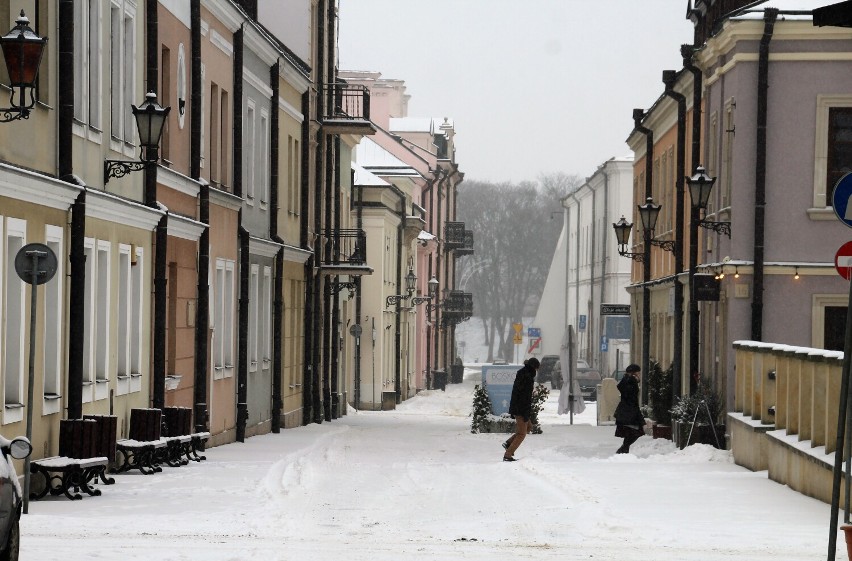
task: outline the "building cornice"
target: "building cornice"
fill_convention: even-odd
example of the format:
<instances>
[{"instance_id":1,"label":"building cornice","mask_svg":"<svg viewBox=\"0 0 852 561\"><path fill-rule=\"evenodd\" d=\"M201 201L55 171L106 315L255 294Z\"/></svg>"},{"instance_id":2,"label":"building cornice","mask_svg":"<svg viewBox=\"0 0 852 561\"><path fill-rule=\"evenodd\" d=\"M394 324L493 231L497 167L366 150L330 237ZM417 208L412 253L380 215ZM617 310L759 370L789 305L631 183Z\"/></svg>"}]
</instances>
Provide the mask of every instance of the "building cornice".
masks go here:
<instances>
[{"instance_id":1,"label":"building cornice","mask_svg":"<svg viewBox=\"0 0 852 561\"><path fill-rule=\"evenodd\" d=\"M88 189L86 200L86 216L89 217L127 226L147 230L153 230L165 213L161 210L151 208L136 202L121 198L106 192Z\"/></svg>"},{"instance_id":2,"label":"building cornice","mask_svg":"<svg viewBox=\"0 0 852 561\"><path fill-rule=\"evenodd\" d=\"M168 221L168 235L191 241L198 241L207 225L203 223L180 215L170 214Z\"/></svg>"},{"instance_id":3,"label":"building cornice","mask_svg":"<svg viewBox=\"0 0 852 561\"><path fill-rule=\"evenodd\" d=\"M250 236L249 241L249 254L256 255L267 258L275 258L283 246L284 245L266 239Z\"/></svg>"},{"instance_id":4,"label":"building cornice","mask_svg":"<svg viewBox=\"0 0 852 561\"><path fill-rule=\"evenodd\" d=\"M208 10L212 16L213 16L229 30L233 33L239 30L245 19L244 15L238 10L230 0L201 0L202 6Z\"/></svg>"},{"instance_id":5,"label":"building cornice","mask_svg":"<svg viewBox=\"0 0 852 561\"><path fill-rule=\"evenodd\" d=\"M0 163L0 196L6 197L55 209L67 210L84 188L60 180L6 164Z\"/></svg>"},{"instance_id":6,"label":"building cornice","mask_svg":"<svg viewBox=\"0 0 852 561\"><path fill-rule=\"evenodd\" d=\"M157 179L159 183L178 192L194 197L198 197L200 189L199 183L191 178L164 166L160 165L158 168Z\"/></svg>"},{"instance_id":7,"label":"building cornice","mask_svg":"<svg viewBox=\"0 0 852 561\"><path fill-rule=\"evenodd\" d=\"M213 187L209 188L210 201L212 204L235 211L241 211L244 200L240 197Z\"/></svg>"}]
</instances>

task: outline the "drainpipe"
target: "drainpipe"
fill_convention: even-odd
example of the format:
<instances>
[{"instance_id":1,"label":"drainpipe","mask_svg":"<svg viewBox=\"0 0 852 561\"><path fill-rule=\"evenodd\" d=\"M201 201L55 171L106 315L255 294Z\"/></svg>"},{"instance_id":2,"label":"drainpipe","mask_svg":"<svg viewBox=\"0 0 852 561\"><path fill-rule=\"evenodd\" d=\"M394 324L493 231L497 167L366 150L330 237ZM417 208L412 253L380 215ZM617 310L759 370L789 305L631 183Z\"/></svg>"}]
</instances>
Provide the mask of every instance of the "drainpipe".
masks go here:
<instances>
[{"instance_id":1,"label":"drainpipe","mask_svg":"<svg viewBox=\"0 0 852 561\"><path fill-rule=\"evenodd\" d=\"M579 294L579 279L580 257L580 238L579 215L579 201L576 197L575 191L569 195L574 201L577 212L577 216L576 223L577 233L575 237L575 288L575 320L577 328L577 338L579 338L579 313L580 309ZM570 365L565 365L569 368L570 368Z\"/></svg>"},{"instance_id":2,"label":"drainpipe","mask_svg":"<svg viewBox=\"0 0 852 561\"><path fill-rule=\"evenodd\" d=\"M397 212L400 222L397 229L397 267L396 284L398 293L402 295L402 251L403 247L406 210L406 202L405 195L396 187L391 184L391 189L399 198L400 209ZM396 304L395 325L395 347L397 355L395 362L394 377L395 399L398 404L401 400L401 323L402 303L399 299Z\"/></svg>"},{"instance_id":3,"label":"drainpipe","mask_svg":"<svg viewBox=\"0 0 852 561\"><path fill-rule=\"evenodd\" d=\"M593 334L598 330L594 324L594 303L595 281L595 263L596 255L595 248L596 237L595 232L596 206L596 192L592 189L592 202L590 248L590 270L589 289L590 307L588 311L588 323L589 345L587 358L591 359L592 366L599 366L599 359L597 363L595 359L599 354L599 347L595 347L597 342L593 339Z\"/></svg>"},{"instance_id":4,"label":"drainpipe","mask_svg":"<svg viewBox=\"0 0 852 561\"><path fill-rule=\"evenodd\" d=\"M751 340L762 341L762 329L764 278L765 223L767 148L766 144L767 134L769 46L774 30L774 25L778 15L778 9L768 8L764 12L764 32L760 42L758 68L757 114L756 145L754 237L754 293L752 305L751 330Z\"/></svg>"},{"instance_id":5,"label":"drainpipe","mask_svg":"<svg viewBox=\"0 0 852 561\"><path fill-rule=\"evenodd\" d=\"M605 303L606 293L606 289L607 261L608 257L607 252L608 245L606 242L606 237L603 233L601 264L601 278L600 295L601 303ZM606 164L604 170L604 199L603 204L604 208L603 213L604 217L609 216L609 174L606 169ZM609 369L608 363L605 371L603 368L603 356L601 356L599 366L605 376ZM604 322L604 318L602 316L600 328L602 337L606 334ZM603 227L606 228L606 220L604 220Z\"/></svg>"},{"instance_id":6,"label":"drainpipe","mask_svg":"<svg viewBox=\"0 0 852 561\"><path fill-rule=\"evenodd\" d=\"M86 192L83 188L71 207L71 219L69 249L70 273L69 295L68 380L67 387L68 403L67 419L82 419L82 396L85 307L85 258L84 247L86 212ZM73 174L73 136L74 94L74 12L73 0L59 0L58 8L60 25L58 31L58 65L59 81L57 91L58 100L57 123L57 160L58 175L66 182L85 187L83 181Z\"/></svg>"},{"instance_id":7,"label":"drainpipe","mask_svg":"<svg viewBox=\"0 0 852 561\"><path fill-rule=\"evenodd\" d=\"M450 359L450 326L444 330L443 341L443 358L445 371L451 367ZM446 272L444 273L445 285L455 289L453 282L449 275L449 262L452 257L446 249L441 258L446 262ZM452 185L451 180L457 172L457 168L455 166L445 177L447 186ZM438 192L439 210L439 215L442 211L441 209L442 205L441 202L440 189ZM449 206L447 212L447 216L444 222L449 221ZM447 372L448 380L450 372Z\"/></svg>"},{"instance_id":8,"label":"drainpipe","mask_svg":"<svg viewBox=\"0 0 852 561\"><path fill-rule=\"evenodd\" d=\"M157 224L155 238L154 297L153 369L152 408L162 409L165 404L166 347L167 289L167 248L168 212L166 212Z\"/></svg>"},{"instance_id":9,"label":"drainpipe","mask_svg":"<svg viewBox=\"0 0 852 561\"><path fill-rule=\"evenodd\" d=\"M354 396L355 409L361 409L361 334L356 334L355 339L356 345L355 349ZM361 322L362 306L361 276L356 276L354 281L355 283L355 324L360 327ZM363 186L358 186L358 194L356 218L357 229L359 234L363 227ZM354 170L352 173L352 185L354 185Z\"/></svg>"},{"instance_id":10,"label":"drainpipe","mask_svg":"<svg viewBox=\"0 0 852 561\"><path fill-rule=\"evenodd\" d=\"M310 119L305 118L302 123L301 134L302 132L300 203L300 247L311 254L304 264L303 275L305 286L304 314L302 319L304 340L303 347L303 354L305 362L302 374L302 384L296 384L302 386L302 424L307 426L311 421L311 395L313 386L312 381L313 373L311 363L313 344L313 284L312 280L314 261L313 250L311 246L309 225L310 193ZM302 114L306 116L310 115L311 106L310 101L310 94L307 90L302 96Z\"/></svg>"},{"instance_id":11,"label":"drainpipe","mask_svg":"<svg viewBox=\"0 0 852 561\"><path fill-rule=\"evenodd\" d=\"M233 103L233 123L232 127L233 133L233 174L234 196L243 197L242 171L243 127L242 111L243 91L243 57L244 32L242 25L233 35L234 62L233 73L234 90Z\"/></svg>"},{"instance_id":12,"label":"drainpipe","mask_svg":"<svg viewBox=\"0 0 852 561\"><path fill-rule=\"evenodd\" d=\"M331 348L332 326L330 325L332 308L331 304L332 298L330 277L319 276L319 281L322 286L322 313L319 327L322 329L322 412L324 421L331 421ZM322 223L324 229L319 231L324 233L323 237L324 255L323 262L330 263L334 242L332 235L332 216L334 192L332 187L334 174L334 143L331 135L325 134L323 142L325 143L324 206L324 219Z\"/></svg>"},{"instance_id":13,"label":"drainpipe","mask_svg":"<svg viewBox=\"0 0 852 561\"><path fill-rule=\"evenodd\" d=\"M283 407L282 388L282 343L283 301L284 249L281 248L276 256L275 266L272 331L273 345L272 393L271 429L273 433L280 433L281 425L281 411ZM279 234L278 214L280 205L279 190L279 154L280 150L279 135L280 122L279 118L278 101L280 93L280 58L270 69L271 98L270 136L270 237L274 242L284 245L284 241Z\"/></svg>"},{"instance_id":14,"label":"drainpipe","mask_svg":"<svg viewBox=\"0 0 852 561\"><path fill-rule=\"evenodd\" d=\"M643 267L642 298L642 368L644 372L650 372L650 336L651 332L650 311L650 289L649 284L651 276L651 232L643 229L643 250L645 254L642 261ZM641 122L645 115L644 109L633 109L634 129L646 137L645 174L645 198L652 196L653 174L654 140L653 131L643 126ZM678 292L678 282L675 282L675 334L678 334L678 316L677 312ZM675 335L674 356L675 370L679 371L678 364L680 360L679 347L677 343L677 335ZM642 384L642 402L647 404L648 396L647 384Z\"/></svg>"},{"instance_id":15,"label":"drainpipe","mask_svg":"<svg viewBox=\"0 0 852 561\"><path fill-rule=\"evenodd\" d=\"M442 222L441 214L441 188L447 178L447 173L439 168L436 171L437 183L434 194L437 199L437 209L435 227L439 230ZM434 335L434 350L435 370L440 370L439 360L440 352L440 331L441 311L436 301L435 312ZM435 262L435 277L441 282L441 265L443 238L444 233L439 231L437 234L436 242L437 246ZM445 294L448 290L447 285L443 283L444 288ZM439 294L436 294L436 300L440 299Z\"/></svg>"},{"instance_id":16,"label":"drainpipe","mask_svg":"<svg viewBox=\"0 0 852 561\"><path fill-rule=\"evenodd\" d=\"M341 394L340 381L340 369L339 358L341 338L340 302L340 286L339 277L335 276L333 295L332 298L331 339L331 371L332 375L331 384L331 419L337 419L340 415L340 398ZM332 257L335 263L339 261L341 254L340 247L341 231L342 198L340 189L341 181L340 148L340 137L336 136L334 140L335 148L334 179L334 202L335 206L334 217L334 251Z\"/></svg>"},{"instance_id":17,"label":"drainpipe","mask_svg":"<svg viewBox=\"0 0 852 561\"><path fill-rule=\"evenodd\" d=\"M683 248L685 232L685 187L686 97L673 89L677 80L677 72L669 70L663 72L663 80L665 87L664 94L676 101L678 109L677 136L676 193L675 294L676 315L674 332L676 337L683 332L683 285L678 278L683 270ZM690 238L690 252L688 278L690 289L690 304L689 311L690 327L689 350L689 394L694 391L694 374L697 370L698 356L698 309L693 286L693 282L697 261L697 232L692 228L697 228L698 216L695 210L690 211L690 231L696 234ZM677 386L678 393L682 388L682 355L676 365L673 387ZM675 347L682 350L682 345L676 343Z\"/></svg>"},{"instance_id":18,"label":"drainpipe","mask_svg":"<svg viewBox=\"0 0 852 561\"><path fill-rule=\"evenodd\" d=\"M195 432L206 432L208 428L208 413L207 404L209 360L209 275L210 247L209 184L200 178L202 103L202 96L204 85L201 79L201 29L200 0L191 0L191 73L192 77L191 94L191 112L190 177L200 183L199 219L205 226L199 239L196 318L195 325L194 417Z\"/></svg>"},{"instance_id":19,"label":"drainpipe","mask_svg":"<svg viewBox=\"0 0 852 561\"><path fill-rule=\"evenodd\" d=\"M242 209L239 214L238 240L240 247L240 285L238 323L239 340L238 357L239 362L237 372L237 402L236 441L245 442L248 413L247 402L247 391L249 312L249 273L250 269L249 248L249 232L242 226Z\"/></svg>"}]
</instances>

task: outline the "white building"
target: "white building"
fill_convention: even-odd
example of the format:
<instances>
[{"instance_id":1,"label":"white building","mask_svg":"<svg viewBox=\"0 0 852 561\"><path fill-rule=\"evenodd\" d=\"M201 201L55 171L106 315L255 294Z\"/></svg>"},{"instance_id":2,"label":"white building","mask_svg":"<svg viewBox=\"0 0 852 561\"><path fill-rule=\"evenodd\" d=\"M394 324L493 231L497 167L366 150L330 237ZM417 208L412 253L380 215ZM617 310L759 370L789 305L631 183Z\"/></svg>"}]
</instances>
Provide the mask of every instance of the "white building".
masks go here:
<instances>
[{"instance_id":1,"label":"white building","mask_svg":"<svg viewBox=\"0 0 852 561\"><path fill-rule=\"evenodd\" d=\"M607 375L630 361L629 331L622 339L606 339L606 350L602 350L603 338L607 336L606 323L600 313L601 304L629 304L629 296L626 289L630 282L631 260L620 256L612 226L622 215L631 216L633 163L632 157L611 158L601 165L582 185L562 199L564 223L533 326L541 328L542 344L533 354L540 356L551 354L558 355L565 330L571 324L577 334L577 356Z\"/></svg>"}]
</instances>

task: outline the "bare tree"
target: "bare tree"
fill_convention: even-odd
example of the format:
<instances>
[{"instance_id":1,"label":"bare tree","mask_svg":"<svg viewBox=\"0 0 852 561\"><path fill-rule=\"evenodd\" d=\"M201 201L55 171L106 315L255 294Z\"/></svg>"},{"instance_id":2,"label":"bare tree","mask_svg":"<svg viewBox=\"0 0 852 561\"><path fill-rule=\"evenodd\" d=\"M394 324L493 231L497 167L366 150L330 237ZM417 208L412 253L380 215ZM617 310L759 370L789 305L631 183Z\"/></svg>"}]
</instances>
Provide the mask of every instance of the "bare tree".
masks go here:
<instances>
[{"instance_id":1,"label":"bare tree","mask_svg":"<svg viewBox=\"0 0 852 561\"><path fill-rule=\"evenodd\" d=\"M459 217L475 234L475 254L459 260L457 274L460 289L473 293L475 312L482 322L488 348L488 361L493 361L495 349L500 358L511 359L513 352L513 331L509 329L510 323L521 322L524 315L539 301L548 273L548 268L563 222L556 219L561 213L561 198L582 183L581 178L564 174L542 176L539 183L525 182L519 184L480 182L467 179L459 195Z\"/></svg>"}]
</instances>

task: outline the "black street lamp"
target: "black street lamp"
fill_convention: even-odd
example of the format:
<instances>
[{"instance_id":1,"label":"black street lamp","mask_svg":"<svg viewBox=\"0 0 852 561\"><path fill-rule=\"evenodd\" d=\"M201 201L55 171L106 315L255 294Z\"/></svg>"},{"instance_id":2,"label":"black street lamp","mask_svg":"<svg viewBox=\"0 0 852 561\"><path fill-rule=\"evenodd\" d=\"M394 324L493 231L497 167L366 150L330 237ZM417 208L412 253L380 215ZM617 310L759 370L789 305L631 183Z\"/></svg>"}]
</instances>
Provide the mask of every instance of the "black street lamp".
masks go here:
<instances>
[{"instance_id":1,"label":"black street lamp","mask_svg":"<svg viewBox=\"0 0 852 561\"><path fill-rule=\"evenodd\" d=\"M386 298L386 307L390 307L396 305L401 301L409 299L416 288L417 278L413 271L412 265L409 265L408 272L405 277L406 294L395 295L391 295Z\"/></svg>"},{"instance_id":2,"label":"black street lamp","mask_svg":"<svg viewBox=\"0 0 852 561\"><path fill-rule=\"evenodd\" d=\"M425 302L427 302L427 314L430 314L431 310L431 302L437 291L439 282L434 275L427 283L428 291L428 295L420 297L414 297L412 300L412 305L416 306Z\"/></svg>"},{"instance_id":3,"label":"black street lamp","mask_svg":"<svg viewBox=\"0 0 852 561\"><path fill-rule=\"evenodd\" d=\"M14 27L7 34L0 38L0 45L10 80L9 86L12 90L10 100L12 107L6 108L0 108L0 122L9 122L20 119L28 119L31 110L35 105L35 85L47 38L39 37L29 26L29 21L22 9Z\"/></svg>"},{"instance_id":4,"label":"black street lamp","mask_svg":"<svg viewBox=\"0 0 852 561\"><path fill-rule=\"evenodd\" d=\"M695 276L697 269L698 241L698 230L699 226L727 236L731 237L730 222L718 222L701 219L701 211L706 210L716 178L708 175L704 167L698 165L693 176L685 178L687 183L691 201L692 212L692 218L690 222L690 248L688 277L690 290L689 299L689 359L690 393L694 392L699 372L699 340L700 336L698 303L695 282Z\"/></svg>"},{"instance_id":5,"label":"black street lamp","mask_svg":"<svg viewBox=\"0 0 852 561\"><path fill-rule=\"evenodd\" d=\"M613 228L615 232L619 247L618 251L621 256L627 257L643 263L647 252L635 253L627 251L627 247L633 224L626 221L626 217L622 216L618 223L613 223ZM647 197L645 205L637 205L638 210L644 233L651 234L655 228L662 205L655 205L652 197ZM674 251L674 241L668 240L659 240L653 239L652 235L648 235L650 244L661 248L670 252Z\"/></svg>"},{"instance_id":6,"label":"black street lamp","mask_svg":"<svg viewBox=\"0 0 852 561\"><path fill-rule=\"evenodd\" d=\"M120 178L134 171L144 170L148 165L152 166L159 160L159 145L166 119L170 111L170 107L162 107L157 102L157 95L153 92L147 92L145 101L139 107L132 105L132 111L137 124L141 149L139 161L105 160L104 165L104 185L112 177Z\"/></svg>"}]
</instances>

